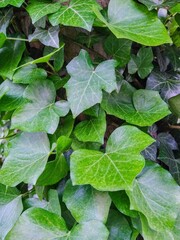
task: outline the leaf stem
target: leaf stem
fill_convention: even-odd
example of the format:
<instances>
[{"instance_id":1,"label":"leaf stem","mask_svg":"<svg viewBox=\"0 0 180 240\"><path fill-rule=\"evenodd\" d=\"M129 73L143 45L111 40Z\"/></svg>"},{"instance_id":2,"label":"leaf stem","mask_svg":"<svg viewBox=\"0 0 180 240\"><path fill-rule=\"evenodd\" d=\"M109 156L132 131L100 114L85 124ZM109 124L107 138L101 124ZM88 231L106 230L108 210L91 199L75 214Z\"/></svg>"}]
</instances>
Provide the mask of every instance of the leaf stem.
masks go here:
<instances>
[{"instance_id":1,"label":"leaf stem","mask_svg":"<svg viewBox=\"0 0 180 240\"><path fill-rule=\"evenodd\" d=\"M169 128L174 129L179 129L180 131L180 125L170 125L169 123Z\"/></svg>"}]
</instances>

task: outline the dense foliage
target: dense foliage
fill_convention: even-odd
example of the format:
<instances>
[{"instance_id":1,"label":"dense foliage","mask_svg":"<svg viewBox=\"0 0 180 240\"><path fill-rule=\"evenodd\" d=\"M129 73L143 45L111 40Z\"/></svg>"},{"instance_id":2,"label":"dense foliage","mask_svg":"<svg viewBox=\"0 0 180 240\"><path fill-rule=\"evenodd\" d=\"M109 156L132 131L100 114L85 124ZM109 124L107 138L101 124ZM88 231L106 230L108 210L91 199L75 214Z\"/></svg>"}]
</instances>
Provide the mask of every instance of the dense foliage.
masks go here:
<instances>
[{"instance_id":1,"label":"dense foliage","mask_svg":"<svg viewBox=\"0 0 180 240\"><path fill-rule=\"evenodd\" d=\"M4 240L108 240L133 240L137 239L154 240L178 240L180 236L180 120L180 5L177 0L64 0L55 1L47 0L2 0L0 4L0 239Z\"/></svg>"}]
</instances>

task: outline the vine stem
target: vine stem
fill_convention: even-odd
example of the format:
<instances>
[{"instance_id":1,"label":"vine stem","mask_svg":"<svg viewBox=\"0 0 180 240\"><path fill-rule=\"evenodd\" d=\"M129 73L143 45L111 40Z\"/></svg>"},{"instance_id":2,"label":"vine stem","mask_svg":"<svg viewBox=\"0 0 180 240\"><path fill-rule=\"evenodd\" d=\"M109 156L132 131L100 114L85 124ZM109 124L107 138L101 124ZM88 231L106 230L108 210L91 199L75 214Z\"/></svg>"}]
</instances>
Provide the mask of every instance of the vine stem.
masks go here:
<instances>
[{"instance_id":1,"label":"vine stem","mask_svg":"<svg viewBox=\"0 0 180 240\"><path fill-rule=\"evenodd\" d=\"M170 125L169 123L169 127L172 129L179 129L180 131L180 125Z\"/></svg>"},{"instance_id":2,"label":"vine stem","mask_svg":"<svg viewBox=\"0 0 180 240\"><path fill-rule=\"evenodd\" d=\"M7 37L7 40L11 40L16 41L16 40L29 42L29 40L27 39L19 38Z\"/></svg>"}]
</instances>

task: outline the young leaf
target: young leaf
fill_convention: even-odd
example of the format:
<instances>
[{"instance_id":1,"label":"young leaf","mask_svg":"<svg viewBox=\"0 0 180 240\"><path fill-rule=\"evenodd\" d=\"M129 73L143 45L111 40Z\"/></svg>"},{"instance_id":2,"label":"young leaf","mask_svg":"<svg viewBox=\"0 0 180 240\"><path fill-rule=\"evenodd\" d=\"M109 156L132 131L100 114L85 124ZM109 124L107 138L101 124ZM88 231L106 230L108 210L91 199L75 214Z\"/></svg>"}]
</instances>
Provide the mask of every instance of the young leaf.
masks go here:
<instances>
[{"instance_id":1,"label":"young leaf","mask_svg":"<svg viewBox=\"0 0 180 240\"><path fill-rule=\"evenodd\" d=\"M76 127L74 131L74 134L79 141L86 142L98 142L103 144L104 140L104 136L106 129L106 119L105 112L101 109L100 109L98 117L93 117L88 120L80 122Z\"/></svg>"},{"instance_id":2,"label":"young leaf","mask_svg":"<svg viewBox=\"0 0 180 240\"><path fill-rule=\"evenodd\" d=\"M117 117L125 120L129 123L141 126L150 126L157 121L170 114L167 104L161 99L158 92L154 91L141 89L136 91L131 85L124 81L119 92L120 93L114 92L110 94L104 93L103 98L101 105L104 110L109 114L113 115Z\"/></svg>"},{"instance_id":3,"label":"young leaf","mask_svg":"<svg viewBox=\"0 0 180 240\"><path fill-rule=\"evenodd\" d=\"M134 73L138 72L139 77L142 79L143 79L148 76L151 72L153 68L152 62L153 60L153 53L151 48L141 48L138 52L137 56L133 55L132 54L131 59L129 63L128 64L128 71L130 74L134 74Z\"/></svg>"},{"instance_id":4,"label":"young leaf","mask_svg":"<svg viewBox=\"0 0 180 240\"><path fill-rule=\"evenodd\" d=\"M131 205L131 209L136 210L144 214L148 221L150 228L157 231L170 231L173 229L178 213L180 206L180 194L179 187L171 176L168 172L158 165L151 162L147 167L143 173L134 181L132 191L127 191L128 197L129 195Z\"/></svg>"},{"instance_id":5,"label":"young leaf","mask_svg":"<svg viewBox=\"0 0 180 240\"><path fill-rule=\"evenodd\" d=\"M66 176L68 172L69 168L67 164L65 157L61 154L65 151L69 149L72 141L68 138L64 136L61 136L57 141L56 155L56 159L53 161L48 162L45 168L45 169L38 179L37 181L37 185L44 186L48 185L52 185L56 183Z\"/></svg>"},{"instance_id":6,"label":"young leaf","mask_svg":"<svg viewBox=\"0 0 180 240\"><path fill-rule=\"evenodd\" d=\"M0 112L3 111L11 111L15 109L21 105L24 102L23 95L25 88L24 86L19 84L15 84L11 81L9 80L5 80L0 86L0 92L1 94L4 92L3 96L1 96L0 103Z\"/></svg>"},{"instance_id":7,"label":"young leaf","mask_svg":"<svg viewBox=\"0 0 180 240\"><path fill-rule=\"evenodd\" d=\"M6 240L12 240L16 239L21 240L25 240L23 239L30 240L34 239L43 240L47 239L49 240L58 239L67 235L67 229L65 223L63 219L57 215L46 210L39 208L31 208L27 210L26 210L20 217L13 228L8 234L6 238Z\"/></svg>"},{"instance_id":8,"label":"young leaf","mask_svg":"<svg viewBox=\"0 0 180 240\"><path fill-rule=\"evenodd\" d=\"M39 80L34 82L25 89L23 97L28 100L25 104L18 108L13 114L12 119L12 123L11 128L18 128L24 131L32 132L36 132L41 131L53 134L57 128L59 121L59 116L64 116L68 113L69 109L68 103L64 101L54 103L56 94L55 88L53 84L50 80Z\"/></svg>"},{"instance_id":9,"label":"young leaf","mask_svg":"<svg viewBox=\"0 0 180 240\"><path fill-rule=\"evenodd\" d=\"M178 74L169 74L164 72L162 73L157 71L153 71L150 75L147 80L146 87L146 89L149 89L159 91L163 99L168 100L168 99L177 95L180 94L180 75Z\"/></svg>"},{"instance_id":10,"label":"young leaf","mask_svg":"<svg viewBox=\"0 0 180 240\"><path fill-rule=\"evenodd\" d=\"M88 0L84 1L80 0L71 0L67 5L61 7L56 13L52 14L49 18L50 23L54 26L60 24L62 24L68 26L80 27L85 29L89 31L91 31L92 26L95 18L95 15L92 10L93 5L97 5L98 9L100 7L96 2L95 0Z\"/></svg>"},{"instance_id":11,"label":"young leaf","mask_svg":"<svg viewBox=\"0 0 180 240\"><path fill-rule=\"evenodd\" d=\"M104 44L104 48L107 54L111 56L118 62L120 67L122 67L126 65L129 62L130 58L130 54L132 42L130 40L124 39L120 39L116 38L112 33L105 41Z\"/></svg>"},{"instance_id":12,"label":"young leaf","mask_svg":"<svg viewBox=\"0 0 180 240\"><path fill-rule=\"evenodd\" d=\"M91 60L88 54L85 50L81 50L79 56L75 57L67 66L67 70L71 77L65 87L67 91L67 96L74 118L78 115L83 111L93 106L97 103L100 103L102 99L102 89L110 93L111 92L116 89L115 64L114 60L108 60L103 62L98 65L95 70L92 64ZM76 89L76 91L73 90Z\"/></svg>"},{"instance_id":13,"label":"young leaf","mask_svg":"<svg viewBox=\"0 0 180 240\"><path fill-rule=\"evenodd\" d=\"M144 160L140 153L142 150L153 142L153 139L146 134L142 132L135 127L131 126L124 126L116 129L111 135L108 140L105 155L101 152L92 150L78 150L74 152L71 156L70 167L70 172L73 185L87 184L91 184L95 188L102 191L114 191L131 188L132 183L134 179L137 175L142 169L144 165Z\"/></svg>"},{"instance_id":14,"label":"young leaf","mask_svg":"<svg viewBox=\"0 0 180 240\"><path fill-rule=\"evenodd\" d=\"M32 20L32 22L33 24L43 17L47 15L55 12L58 11L61 6L59 2L54 3L50 3L45 0L31 0L26 9L28 12Z\"/></svg>"},{"instance_id":15,"label":"young leaf","mask_svg":"<svg viewBox=\"0 0 180 240\"><path fill-rule=\"evenodd\" d=\"M148 46L155 46L160 45L164 43L170 43L172 42L164 26L158 18L154 12L150 12L146 7L132 0L110 0L108 8L108 23L95 7L94 10L98 18L106 24L107 26L117 38L126 38L131 40L142 44Z\"/></svg>"},{"instance_id":16,"label":"young leaf","mask_svg":"<svg viewBox=\"0 0 180 240\"><path fill-rule=\"evenodd\" d=\"M15 186L22 182L28 183L35 184L39 176L43 171L47 162L50 151L50 144L46 133L21 133L9 142L8 148L9 152L1 169L0 170L0 182L6 185L11 186Z\"/></svg>"},{"instance_id":17,"label":"young leaf","mask_svg":"<svg viewBox=\"0 0 180 240\"><path fill-rule=\"evenodd\" d=\"M59 48L59 26L54 26L56 27L51 27L47 30L42 29L38 28L35 29L34 33L29 35L28 38L28 39L30 42L34 40L38 40L42 43L47 46L50 46L55 48Z\"/></svg>"},{"instance_id":18,"label":"young leaf","mask_svg":"<svg viewBox=\"0 0 180 240\"><path fill-rule=\"evenodd\" d=\"M7 78L12 79L13 73L14 73L14 69L16 68L20 61L23 53L25 49L25 45L24 42L20 41L6 41L3 46L0 50L0 74L3 78Z\"/></svg>"},{"instance_id":19,"label":"young leaf","mask_svg":"<svg viewBox=\"0 0 180 240\"><path fill-rule=\"evenodd\" d=\"M19 217L23 209L22 200L20 194L19 196L19 191L15 188L11 188L7 187L4 185L0 184L0 222L1 220L0 229L0 238L3 239L4 239L6 235L11 229L12 228Z\"/></svg>"},{"instance_id":20,"label":"young leaf","mask_svg":"<svg viewBox=\"0 0 180 240\"><path fill-rule=\"evenodd\" d=\"M114 210L111 210L109 214L107 223L107 227L110 233L108 240L116 240L114 239L122 240L126 240L124 239L130 240L131 238L132 231L130 226L128 222L124 216L118 212Z\"/></svg>"},{"instance_id":21,"label":"young leaf","mask_svg":"<svg viewBox=\"0 0 180 240\"><path fill-rule=\"evenodd\" d=\"M65 188L63 196L63 200L73 216L77 222L81 223L83 222L87 222L92 220L96 220L101 221L104 223L106 223L108 215L111 202L111 200L107 192L100 192L94 189L89 185L81 186L72 186L72 182L68 181Z\"/></svg>"}]
</instances>

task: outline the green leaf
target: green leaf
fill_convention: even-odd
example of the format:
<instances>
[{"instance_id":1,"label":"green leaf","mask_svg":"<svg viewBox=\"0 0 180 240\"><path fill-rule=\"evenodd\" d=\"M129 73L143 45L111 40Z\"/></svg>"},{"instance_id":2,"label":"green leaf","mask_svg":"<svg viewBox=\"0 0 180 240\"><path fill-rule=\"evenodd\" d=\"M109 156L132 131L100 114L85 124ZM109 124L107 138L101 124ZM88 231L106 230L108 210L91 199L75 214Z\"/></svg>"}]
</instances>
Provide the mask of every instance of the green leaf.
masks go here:
<instances>
[{"instance_id":1,"label":"green leaf","mask_svg":"<svg viewBox=\"0 0 180 240\"><path fill-rule=\"evenodd\" d=\"M95 5L97 5L97 8L101 8L100 7L96 2L95 0L88 0L84 1L80 0L71 0L68 4L61 7L56 13L52 14L49 18L50 23L54 26L60 24L62 24L68 26L80 27L85 29L89 31L91 31L92 26L95 18L95 14L93 13L92 8Z\"/></svg>"},{"instance_id":2,"label":"green leaf","mask_svg":"<svg viewBox=\"0 0 180 240\"><path fill-rule=\"evenodd\" d=\"M72 141L68 138L64 136L61 136L57 141L56 158L55 160L48 162L45 168L45 169L38 179L37 181L37 185L45 186L48 185L52 185L56 183L66 176L68 172L69 168L66 161L65 157L61 154L65 151L69 149Z\"/></svg>"},{"instance_id":3,"label":"green leaf","mask_svg":"<svg viewBox=\"0 0 180 240\"><path fill-rule=\"evenodd\" d=\"M111 192L109 193L112 200L117 209L122 213L133 218L133 217L137 217L137 212L130 209L130 202L128 197L125 191L120 191L116 192Z\"/></svg>"},{"instance_id":4,"label":"green leaf","mask_svg":"<svg viewBox=\"0 0 180 240\"><path fill-rule=\"evenodd\" d=\"M104 111L100 109L98 117L93 117L88 120L80 122L76 127L74 131L74 134L79 141L86 142L98 142L103 144L104 140L104 136L106 129L106 116Z\"/></svg>"},{"instance_id":5,"label":"green leaf","mask_svg":"<svg viewBox=\"0 0 180 240\"><path fill-rule=\"evenodd\" d=\"M59 199L57 190L51 189L50 189L48 193L49 207L48 205L49 210L49 212L51 208L51 212L52 212L60 216L61 216L61 209Z\"/></svg>"},{"instance_id":6,"label":"green leaf","mask_svg":"<svg viewBox=\"0 0 180 240\"><path fill-rule=\"evenodd\" d=\"M13 228L9 233L6 238L6 240L12 240L16 239L21 240L27 239L25 240L30 240L34 239L43 240L47 239L50 240L58 239L62 237L67 235L67 229L65 223L63 219L57 215L46 210L39 208L31 208L27 210L20 216L20 217Z\"/></svg>"},{"instance_id":7,"label":"green leaf","mask_svg":"<svg viewBox=\"0 0 180 240\"><path fill-rule=\"evenodd\" d=\"M0 182L6 185L11 186L15 186L22 182L35 184L39 176L43 171L47 162L50 151L49 141L47 135L44 133L21 133L9 142L8 151L8 155L5 160L1 169L0 170Z\"/></svg>"},{"instance_id":8,"label":"green leaf","mask_svg":"<svg viewBox=\"0 0 180 240\"><path fill-rule=\"evenodd\" d=\"M0 238L3 239L4 239L6 235L11 229L12 228L19 217L23 209L23 207L21 197L19 194L19 190L18 192L16 188L11 188L7 187L4 185L0 184L0 223L1 221L0 228Z\"/></svg>"},{"instance_id":9,"label":"green leaf","mask_svg":"<svg viewBox=\"0 0 180 240\"><path fill-rule=\"evenodd\" d=\"M53 134L57 128L59 121L59 116L64 116L68 113L69 109L68 103L64 101L61 101L54 103L56 94L55 88L52 82L48 80L39 80L34 82L26 88L23 95L27 102L16 110L13 114L12 118L12 122L11 129L18 128L24 131L32 132L36 132L41 131Z\"/></svg>"},{"instance_id":10,"label":"green leaf","mask_svg":"<svg viewBox=\"0 0 180 240\"><path fill-rule=\"evenodd\" d=\"M110 34L106 40L105 40L104 44L104 48L107 54L111 56L118 62L120 67L122 67L126 65L129 62L130 58L130 54L132 42L130 40L124 39L117 39L112 33L111 36Z\"/></svg>"},{"instance_id":11,"label":"green leaf","mask_svg":"<svg viewBox=\"0 0 180 240\"><path fill-rule=\"evenodd\" d=\"M170 59L170 63L173 65L174 71L180 71L180 49L174 46L170 46L170 47L167 46L165 50L165 55Z\"/></svg>"},{"instance_id":12,"label":"green leaf","mask_svg":"<svg viewBox=\"0 0 180 240\"><path fill-rule=\"evenodd\" d=\"M123 240L130 240L131 238L132 231L130 227L128 222L124 216L118 212L114 210L111 210L109 214L108 220L107 223L107 227L110 233L108 240L116 240L114 239Z\"/></svg>"},{"instance_id":13,"label":"green leaf","mask_svg":"<svg viewBox=\"0 0 180 240\"><path fill-rule=\"evenodd\" d=\"M142 48L138 51L137 56L133 55L132 54L131 59L129 63L128 64L128 71L130 74L134 74L134 73L138 72L139 77L142 79L143 79L149 75L153 69L153 63L152 65L153 57L153 53L151 48Z\"/></svg>"},{"instance_id":14,"label":"green leaf","mask_svg":"<svg viewBox=\"0 0 180 240\"><path fill-rule=\"evenodd\" d=\"M179 187L172 177L168 172L158 165L151 162L145 170L134 182L132 191L127 191L128 197L129 195L131 205L131 209L136 210L144 214L148 221L149 227L156 231L170 231L173 229L180 207L180 189Z\"/></svg>"},{"instance_id":15,"label":"green leaf","mask_svg":"<svg viewBox=\"0 0 180 240\"><path fill-rule=\"evenodd\" d=\"M47 46L50 46L55 48L59 48L59 26L54 26L56 27L51 27L47 30L42 29L40 28L36 28L33 34L30 34L28 37L28 39L30 42L34 40L38 40L42 43Z\"/></svg>"},{"instance_id":16,"label":"green leaf","mask_svg":"<svg viewBox=\"0 0 180 240\"><path fill-rule=\"evenodd\" d=\"M158 92L150 90L146 90L142 89L136 91L131 85L124 81L118 94L115 90L112 94L104 93L103 100L101 104L102 108L109 114L113 115L117 117L125 120L129 123L134 124L140 126L150 126L157 121L170 114L167 104L161 99Z\"/></svg>"},{"instance_id":17,"label":"green leaf","mask_svg":"<svg viewBox=\"0 0 180 240\"><path fill-rule=\"evenodd\" d=\"M102 89L110 93L111 92L116 89L115 64L114 60L108 60L103 62L98 65L95 70L92 64L91 60L88 54L85 50L81 50L79 56L75 57L67 66L68 73L70 74L71 78L65 86L67 93L67 97L74 117L75 117L85 110L93 106L97 103L100 103L102 99ZM76 91L73 90L76 89Z\"/></svg>"},{"instance_id":18,"label":"green leaf","mask_svg":"<svg viewBox=\"0 0 180 240\"><path fill-rule=\"evenodd\" d=\"M0 100L0 112L3 111L11 111L15 109L21 105L24 102L23 95L25 88L24 86L19 84L15 84L11 81L9 80L5 80L0 86L0 94L3 94L2 98Z\"/></svg>"},{"instance_id":19,"label":"green leaf","mask_svg":"<svg viewBox=\"0 0 180 240\"><path fill-rule=\"evenodd\" d=\"M70 137L71 134L73 130L74 124L74 120L71 114L69 114L63 118L60 118L60 127L57 131L57 134L58 132L59 136L63 136L61 135L65 136Z\"/></svg>"},{"instance_id":20,"label":"green leaf","mask_svg":"<svg viewBox=\"0 0 180 240\"><path fill-rule=\"evenodd\" d=\"M11 5L16 7L20 7L24 1L25 0L4 0L0 2L0 8L6 7L6 6L10 4Z\"/></svg>"},{"instance_id":21,"label":"green leaf","mask_svg":"<svg viewBox=\"0 0 180 240\"><path fill-rule=\"evenodd\" d=\"M90 184L95 188L102 191L114 191L131 188L132 182L139 172L140 173L144 165L144 160L140 153L142 150L153 142L153 139L146 134L142 132L135 127L131 126L124 126L116 129L111 135L108 140L106 148L106 152L104 155L102 152L91 150L78 150L74 152L71 156L70 167L70 172L73 185Z\"/></svg>"},{"instance_id":22,"label":"green leaf","mask_svg":"<svg viewBox=\"0 0 180 240\"><path fill-rule=\"evenodd\" d=\"M54 13L54 12L58 11L58 10L61 6L59 2L54 3L48 2L45 0L31 0L26 9L28 12L32 20L32 22L33 24L43 17L47 15L48 14Z\"/></svg>"},{"instance_id":23,"label":"green leaf","mask_svg":"<svg viewBox=\"0 0 180 240\"><path fill-rule=\"evenodd\" d=\"M6 36L6 30L12 17L13 13L13 8L8 8L10 9L1 9L0 14L0 32L5 34Z\"/></svg>"},{"instance_id":24,"label":"green leaf","mask_svg":"<svg viewBox=\"0 0 180 240\"><path fill-rule=\"evenodd\" d=\"M74 228L72 230L68 235L70 236L67 238L62 239L64 240L90 240L94 239L103 240L107 240L108 238L109 233L107 229L103 223L99 221L94 220L86 222L85 223L79 224Z\"/></svg>"},{"instance_id":25,"label":"green leaf","mask_svg":"<svg viewBox=\"0 0 180 240\"><path fill-rule=\"evenodd\" d=\"M170 106L170 110L173 111L171 112L180 118L180 107L179 109L180 103L180 94L174 97L170 98L168 102Z\"/></svg>"},{"instance_id":26,"label":"green leaf","mask_svg":"<svg viewBox=\"0 0 180 240\"><path fill-rule=\"evenodd\" d=\"M132 0L111 0L108 7L108 23L95 7L94 10L98 18L105 23L105 24L112 32L117 38L125 38L142 44L148 46L155 46L160 45L164 43L170 43L172 42L165 28L154 12L149 12L146 7Z\"/></svg>"},{"instance_id":27,"label":"green leaf","mask_svg":"<svg viewBox=\"0 0 180 240\"><path fill-rule=\"evenodd\" d=\"M70 211L75 220L80 223L89 221L94 220L103 221L101 222L106 223L111 203L111 200L107 192L100 192L94 189L89 185L81 186L72 186L72 182L68 181L65 188L63 196L63 200Z\"/></svg>"},{"instance_id":28,"label":"green leaf","mask_svg":"<svg viewBox=\"0 0 180 240\"><path fill-rule=\"evenodd\" d=\"M5 41L6 41L6 37L4 33L0 33L0 48L3 46Z\"/></svg>"},{"instance_id":29,"label":"green leaf","mask_svg":"<svg viewBox=\"0 0 180 240\"><path fill-rule=\"evenodd\" d=\"M45 79L46 79L47 75L46 71L45 70L41 68L37 68L37 66L36 64L32 64L21 68L16 71L13 76L13 82L16 83L29 84L33 82L34 81ZM28 60L24 61L27 62L27 61ZM29 61L29 58L28 59Z\"/></svg>"},{"instance_id":30,"label":"green leaf","mask_svg":"<svg viewBox=\"0 0 180 240\"><path fill-rule=\"evenodd\" d=\"M14 71L14 70L18 65L21 59L23 53L25 49L25 45L24 42L20 41L6 41L3 46L0 50L0 74L3 78L7 78L12 79L12 78Z\"/></svg>"},{"instance_id":31,"label":"green leaf","mask_svg":"<svg viewBox=\"0 0 180 240\"><path fill-rule=\"evenodd\" d=\"M146 89L149 89L159 91L163 99L168 100L168 99L177 95L180 94L180 75L175 73L170 74L163 72L164 73L157 71L153 71L150 75L147 80L146 87Z\"/></svg>"}]
</instances>

